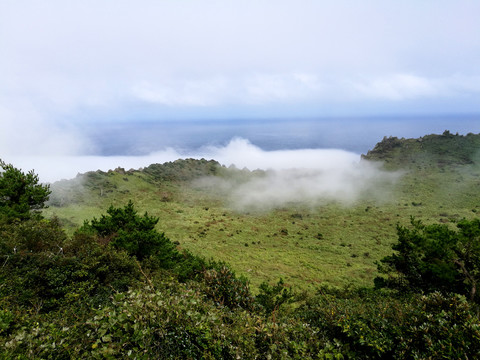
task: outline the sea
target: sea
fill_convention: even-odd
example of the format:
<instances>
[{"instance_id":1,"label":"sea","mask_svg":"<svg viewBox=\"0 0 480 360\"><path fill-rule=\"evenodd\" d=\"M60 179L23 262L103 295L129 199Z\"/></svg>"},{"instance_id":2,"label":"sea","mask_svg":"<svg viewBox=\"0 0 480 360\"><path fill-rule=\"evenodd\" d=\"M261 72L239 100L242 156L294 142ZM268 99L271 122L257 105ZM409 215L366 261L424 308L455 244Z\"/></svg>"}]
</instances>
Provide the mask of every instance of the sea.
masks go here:
<instances>
[{"instance_id":1,"label":"sea","mask_svg":"<svg viewBox=\"0 0 480 360\"><path fill-rule=\"evenodd\" d=\"M441 134L446 130L464 135L468 133L480 133L480 115L421 115L417 116L390 116L302 118L258 119L175 120L141 121L102 122L88 125L83 128L84 136L92 142L94 151L91 155L102 156L141 156L170 148L182 153L190 153L207 146L225 147L232 139L242 138L265 151L307 149L340 149L360 154L366 153L385 137L394 136L400 138L416 138L430 134Z\"/></svg>"}]
</instances>

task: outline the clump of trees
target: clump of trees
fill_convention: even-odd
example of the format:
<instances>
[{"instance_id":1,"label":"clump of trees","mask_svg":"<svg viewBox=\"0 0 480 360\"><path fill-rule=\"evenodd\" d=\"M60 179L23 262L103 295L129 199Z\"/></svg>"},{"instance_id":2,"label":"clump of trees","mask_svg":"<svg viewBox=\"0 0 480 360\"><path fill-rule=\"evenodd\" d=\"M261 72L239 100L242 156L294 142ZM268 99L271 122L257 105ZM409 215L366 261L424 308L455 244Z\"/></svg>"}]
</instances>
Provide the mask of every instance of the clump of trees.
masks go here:
<instances>
[{"instance_id":1,"label":"clump of trees","mask_svg":"<svg viewBox=\"0 0 480 360\"><path fill-rule=\"evenodd\" d=\"M457 231L444 224L437 224L425 225L421 221L411 218L411 229L403 226L397 226L398 242L392 246L395 253L382 259L379 264L379 270L387 276L376 279L377 286L384 286L397 289L428 293L438 291L445 293L457 293L467 296L471 302L478 302L479 297L477 289L480 278L480 219L467 220L463 219L457 223Z\"/></svg>"},{"instance_id":2,"label":"clump of trees","mask_svg":"<svg viewBox=\"0 0 480 360\"><path fill-rule=\"evenodd\" d=\"M399 241L394 246L395 253L379 262L383 277L377 281L378 288L344 290L319 288L317 294L297 294L281 280L274 284L263 283L256 295L251 292L247 279L240 277L225 263L201 258L177 248L163 233L155 229L160 219L147 215L139 215L132 201L122 207L110 207L102 217L85 221L72 237L68 237L57 219L42 219L39 211L48 197L49 188L39 184L35 174L26 175L12 166L2 163L0 242L0 358L120 359L124 358L151 359L182 358L234 359L300 358L305 359L377 359L442 358L471 359L480 357L480 322L478 314L479 239L480 223L479 219L459 221L456 230L443 225L425 225L413 219L411 227L397 227Z\"/></svg>"}]
</instances>

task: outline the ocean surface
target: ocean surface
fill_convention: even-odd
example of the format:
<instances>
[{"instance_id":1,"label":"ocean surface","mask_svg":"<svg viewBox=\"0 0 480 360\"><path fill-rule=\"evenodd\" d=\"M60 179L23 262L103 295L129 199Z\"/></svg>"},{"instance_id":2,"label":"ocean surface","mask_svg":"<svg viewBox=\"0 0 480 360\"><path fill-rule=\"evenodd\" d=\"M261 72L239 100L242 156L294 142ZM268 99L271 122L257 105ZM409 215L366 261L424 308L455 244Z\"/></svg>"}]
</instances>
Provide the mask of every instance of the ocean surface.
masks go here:
<instances>
[{"instance_id":1,"label":"ocean surface","mask_svg":"<svg viewBox=\"0 0 480 360\"><path fill-rule=\"evenodd\" d=\"M435 116L430 116L317 118L305 119L259 119L237 120L193 120L109 122L90 124L83 127L84 136L92 143L94 152L87 155L106 156L141 156L170 148L182 153L189 153L207 146L225 147L233 138L242 138L265 151L307 149L340 149L360 154L365 153L385 136L415 138L430 134L441 134L446 130L464 135L468 133L480 133L480 115L463 115Z\"/></svg>"}]
</instances>

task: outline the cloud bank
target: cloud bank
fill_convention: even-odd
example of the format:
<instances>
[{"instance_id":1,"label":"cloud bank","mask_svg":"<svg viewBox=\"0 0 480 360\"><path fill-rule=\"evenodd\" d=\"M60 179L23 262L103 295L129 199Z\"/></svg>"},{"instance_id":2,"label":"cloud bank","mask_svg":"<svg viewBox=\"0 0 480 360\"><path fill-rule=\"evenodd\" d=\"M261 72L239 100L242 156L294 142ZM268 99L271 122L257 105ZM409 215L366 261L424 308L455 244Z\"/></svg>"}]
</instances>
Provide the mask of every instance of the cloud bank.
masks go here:
<instances>
[{"instance_id":1,"label":"cloud bank","mask_svg":"<svg viewBox=\"0 0 480 360\"><path fill-rule=\"evenodd\" d=\"M210 151L217 152L217 159L223 159L223 163L232 163L251 169L257 169L268 170L264 173L257 173L245 178L244 174L227 179L215 177L202 179L197 182L197 186L226 195L232 207L240 211L263 211L294 204L300 204L313 206L329 202L335 202L347 206L351 205L361 199L367 199L371 201L382 202L391 199L391 190L401 174L396 172L388 172L381 170L378 164L361 161L358 155L350 152L329 149L273 151L266 152L252 145L243 139L234 139L224 148L216 148Z\"/></svg>"}]
</instances>

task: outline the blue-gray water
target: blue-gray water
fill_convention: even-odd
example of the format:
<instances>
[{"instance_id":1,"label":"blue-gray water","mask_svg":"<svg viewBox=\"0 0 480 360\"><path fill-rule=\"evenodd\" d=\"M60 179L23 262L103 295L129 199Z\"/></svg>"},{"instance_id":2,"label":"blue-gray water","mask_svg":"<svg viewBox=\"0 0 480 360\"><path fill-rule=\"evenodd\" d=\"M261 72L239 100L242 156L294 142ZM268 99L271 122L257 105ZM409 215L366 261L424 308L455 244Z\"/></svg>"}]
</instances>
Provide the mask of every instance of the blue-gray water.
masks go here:
<instances>
[{"instance_id":1,"label":"blue-gray water","mask_svg":"<svg viewBox=\"0 0 480 360\"><path fill-rule=\"evenodd\" d=\"M458 134L480 133L480 115L443 116L363 117L303 119L282 119L216 120L136 121L117 123L99 123L85 127L84 132L94 144L96 155L110 156L115 155L143 155L170 147L182 151L191 151L208 145L221 146L227 144L232 138L239 137L247 139L253 144L265 150L296 149L314 149L331 148L342 149L358 153L365 153L385 136L414 138L433 133L440 134L445 130Z\"/></svg>"}]
</instances>

